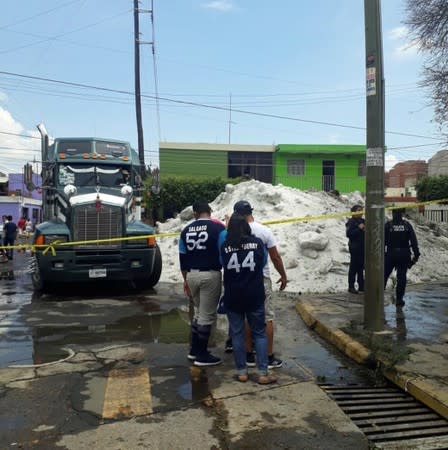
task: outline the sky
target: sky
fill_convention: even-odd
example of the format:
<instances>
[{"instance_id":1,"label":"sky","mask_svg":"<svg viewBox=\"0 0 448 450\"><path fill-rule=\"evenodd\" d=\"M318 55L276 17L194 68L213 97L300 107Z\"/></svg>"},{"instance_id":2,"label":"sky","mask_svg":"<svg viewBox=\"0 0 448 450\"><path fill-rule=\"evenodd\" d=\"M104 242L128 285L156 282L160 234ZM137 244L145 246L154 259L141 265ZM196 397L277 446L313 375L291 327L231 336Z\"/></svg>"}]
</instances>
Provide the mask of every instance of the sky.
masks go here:
<instances>
[{"instance_id":1,"label":"sky","mask_svg":"<svg viewBox=\"0 0 448 450\"><path fill-rule=\"evenodd\" d=\"M149 12L140 13L142 107L146 165L158 165L158 141L248 144L366 144L364 6L363 0L282 0L278 2L263 0L153 0L153 27ZM43 122L52 137L73 137L90 136L123 140L137 147L134 93L133 0L27 0L25 9L23 3L3 2L0 25L0 166L14 170L41 157L36 124ZM386 95L386 125L387 167L404 160L429 158L444 147L433 114L428 92L419 86L424 58L409 38L404 23L404 0L382 1L382 22ZM151 10L151 0L140 0L140 9Z\"/></svg>"}]
</instances>

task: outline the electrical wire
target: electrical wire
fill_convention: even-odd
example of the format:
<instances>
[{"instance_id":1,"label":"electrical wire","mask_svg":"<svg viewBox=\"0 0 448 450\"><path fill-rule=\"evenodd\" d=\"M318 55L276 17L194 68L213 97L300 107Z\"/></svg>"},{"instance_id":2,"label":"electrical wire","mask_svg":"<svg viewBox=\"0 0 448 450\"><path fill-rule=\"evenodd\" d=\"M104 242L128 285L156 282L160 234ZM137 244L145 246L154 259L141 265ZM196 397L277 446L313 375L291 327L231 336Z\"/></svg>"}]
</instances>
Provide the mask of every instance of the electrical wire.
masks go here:
<instances>
[{"instance_id":1,"label":"electrical wire","mask_svg":"<svg viewBox=\"0 0 448 450\"><path fill-rule=\"evenodd\" d=\"M36 18L54 11L65 7L75 3L78 3L84 0L72 0L65 3L59 4L59 5L55 7L41 12L25 18L19 20L13 23L11 23L6 25L2 25L1 24L0 29L5 29L10 28L24 22L35 19Z\"/></svg>"},{"instance_id":2,"label":"electrical wire","mask_svg":"<svg viewBox=\"0 0 448 450\"><path fill-rule=\"evenodd\" d=\"M158 78L157 61L155 47L155 35L154 12L154 0L151 0L151 10L150 14L151 18L152 38L152 49L153 67L154 79L155 91L156 113L157 121L158 137L159 142L162 136L161 129L160 111L159 98Z\"/></svg>"},{"instance_id":3,"label":"electrical wire","mask_svg":"<svg viewBox=\"0 0 448 450\"><path fill-rule=\"evenodd\" d=\"M90 28L94 27L102 23L107 21L121 16L127 13L132 10L127 9L127 10L105 18L93 23L88 24L78 28L53 36L47 38L39 41L26 44L13 48L6 50L0 51L0 54L4 54L14 52L22 49L41 44L42 43L55 40L61 37L81 31Z\"/></svg>"},{"instance_id":4,"label":"electrical wire","mask_svg":"<svg viewBox=\"0 0 448 450\"><path fill-rule=\"evenodd\" d=\"M365 127L322 121L292 117L281 115L242 110L243 109L232 109L233 112L242 114L268 118L273 118L281 120L287 120L296 122L327 126L365 131ZM56 84L73 86L85 89L92 89L107 92L111 92L134 96L134 92L129 91L114 89L98 86L84 84L28 75L4 71L0 71L1 74L23 78L55 83ZM201 103L182 100L177 100L164 97L157 97L161 100L172 103L181 104L197 107L223 111L228 111L228 107L210 105ZM426 139L439 140L439 138L410 133L390 131L386 130L385 133L395 135L410 137L416 137ZM142 97L156 99L154 95L142 94Z\"/></svg>"}]
</instances>

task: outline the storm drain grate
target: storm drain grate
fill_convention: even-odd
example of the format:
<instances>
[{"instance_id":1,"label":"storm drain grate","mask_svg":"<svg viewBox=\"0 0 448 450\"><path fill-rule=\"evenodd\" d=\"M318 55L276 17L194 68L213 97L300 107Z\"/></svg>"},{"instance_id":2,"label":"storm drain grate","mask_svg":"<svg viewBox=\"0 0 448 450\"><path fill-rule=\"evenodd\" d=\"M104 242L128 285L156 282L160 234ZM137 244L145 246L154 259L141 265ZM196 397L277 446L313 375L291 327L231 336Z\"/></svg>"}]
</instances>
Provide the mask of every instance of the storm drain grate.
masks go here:
<instances>
[{"instance_id":1,"label":"storm drain grate","mask_svg":"<svg viewBox=\"0 0 448 450\"><path fill-rule=\"evenodd\" d=\"M420 448L443 448L438 446L440 444L448 446L448 421L406 393L394 387L347 386L327 385L319 385L328 394L373 443L382 443L402 441L407 441L411 444L413 440L435 442L434 446Z\"/></svg>"}]
</instances>

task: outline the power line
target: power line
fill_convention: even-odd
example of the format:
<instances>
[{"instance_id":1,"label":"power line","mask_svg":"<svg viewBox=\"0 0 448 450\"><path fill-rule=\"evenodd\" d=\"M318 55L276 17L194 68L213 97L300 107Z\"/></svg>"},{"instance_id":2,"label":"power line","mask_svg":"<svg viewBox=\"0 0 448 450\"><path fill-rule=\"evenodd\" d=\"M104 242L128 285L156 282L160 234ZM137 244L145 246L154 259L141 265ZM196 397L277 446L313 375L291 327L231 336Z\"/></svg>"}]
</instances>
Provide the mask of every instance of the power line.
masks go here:
<instances>
[{"instance_id":1,"label":"power line","mask_svg":"<svg viewBox=\"0 0 448 450\"><path fill-rule=\"evenodd\" d=\"M272 114L250 111L239 109L233 109L233 112L249 115L268 118L273 118L281 120L286 120L304 123L308 123L318 125L322 125L347 129L353 129L363 131L367 130L365 127L315 120L292 117L281 115ZM90 85L47 78L2 71L0 71L0 74L54 83L58 84L78 87L86 89L92 89L107 92L113 92L128 95L134 95L133 92ZM201 103L182 100L177 100L164 97L157 97L159 99L167 102L192 106L223 111L227 111L228 107L210 105ZM432 137L409 133L390 131L386 131L386 133L396 135L410 137L416 137L426 139L438 140L439 138ZM142 94L142 97L153 99L157 99L154 95Z\"/></svg>"},{"instance_id":2,"label":"power line","mask_svg":"<svg viewBox=\"0 0 448 450\"><path fill-rule=\"evenodd\" d=\"M49 13L67 6L74 3L78 3L83 0L72 0L65 3L59 5L53 8L46 10L43 11L34 15L21 19L13 23L5 25L0 26L0 29L6 29L15 26L19 24L36 18L37 17L48 14Z\"/></svg>"},{"instance_id":3,"label":"power line","mask_svg":"<svg viewBox=\"0 0 448 450\"><path fill-rule=\"evenodd\" d=\"M0 134L10 135L20 137L32 139L36 139L40 140L40 138L38 137L21 134L9 132L4 131L0 131Z\"/></svg>"},{"instance_id":4,"label":"power line","mask_svg":"<svg viewBox=\"0 0 448 450\"><path fill-rule=\"evenodd\" d=\"M29 44L25 44L17 47L6 50L0 51L0 54L8 53L26 48L33 46L38 45L45 42L57 40L58 38L81 31L85 29L93 27L99 24L104 22L121 16L130 11L129 9L112 16L107 17L98 21L69 31L55 36L49 37L45 39L35 42Z\"/></svg>"},{"instance_id":5,"label":"power line","mask_svg":"<svg viewBox=\"0 0 448 450\"><path fill-rule=\"evenodd\" d=\"M162 136L161 131L160 110L159 99L158 78L157 61L155 49L155 36L154 13L154 2L155 1L151 0L151 8L150 15L151 19L152 39L152 49L153 67L154 79L156 103L156 112L157 122L158 136L159 142Z\"/></svg>"},{"instance_id":6,"label":"power line","mask_svg":"<svg viewBox=\"0 0 448 450\"><path fill-rule=\"evenodd\" d=\"M16 150L26 152L40 152L40 150L38 149L20 148L5 146L0 146L0 150Z\"/></svg>"}]
</instances>

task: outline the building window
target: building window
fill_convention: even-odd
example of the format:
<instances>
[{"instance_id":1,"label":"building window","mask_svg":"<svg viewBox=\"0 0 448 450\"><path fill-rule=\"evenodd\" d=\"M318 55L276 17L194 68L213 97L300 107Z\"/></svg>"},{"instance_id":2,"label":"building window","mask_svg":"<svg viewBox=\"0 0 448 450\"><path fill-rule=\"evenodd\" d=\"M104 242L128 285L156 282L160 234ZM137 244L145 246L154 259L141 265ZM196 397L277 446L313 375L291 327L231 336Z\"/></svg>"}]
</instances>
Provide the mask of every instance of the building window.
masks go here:
<instances>
[{"instance_id":1,"label":"building window","mask_svg":"<svg viewBox=\"0 0 448 450\"><path fill-rule=\"evenodd\" d=\"M304 175L305 173L305 160L301 159L296 159L292 160L287 160L287 171L288 175Z\"/></svg>"},{"instance_id":2,"label":"building window","mask_svg":"<svg viewBox=\"0 0 448 450\"><path fill-rule=\"evenodd\" d=\"M359 160L358 165L358 176L366 176L366 160Z\"/></svg>"},{"instance_id":3,"label":"building window","mask_svg":"<svg viewBox=\"0 0 448 450\"><path fill-rule=\"evenodd\" d=\"M273 178L272 174L273 170L272 153L264 152L228 152L228 174L229 178L244 177L242 178L253 179L268 183L272 183Z\"/></svg>"}]
</instances>

